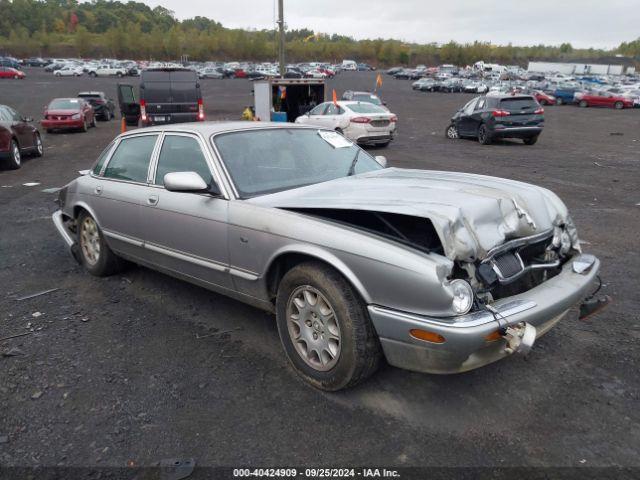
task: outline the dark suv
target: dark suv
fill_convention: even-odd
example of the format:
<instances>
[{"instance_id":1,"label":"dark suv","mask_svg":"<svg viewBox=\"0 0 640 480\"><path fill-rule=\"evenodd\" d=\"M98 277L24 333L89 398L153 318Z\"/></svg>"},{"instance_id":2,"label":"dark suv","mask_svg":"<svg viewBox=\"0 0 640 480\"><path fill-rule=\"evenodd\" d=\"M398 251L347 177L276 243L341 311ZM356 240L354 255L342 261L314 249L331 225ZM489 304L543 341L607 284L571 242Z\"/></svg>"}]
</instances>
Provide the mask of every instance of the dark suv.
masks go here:
<instances>
[{"instance_id":1,"label":"dark suv","mask_svg":"<svg viewBox=\"0 0 640 480\"><path fill-rule=\"evenodd\" d=\"M89 103L93 107L95 114L103 120L108 121L112 119L115 115L115 105L113 100L107 97L104 92L93 91L91 92L82 92L78 93L78 97L83 99Z\"/></svg>"},{"instance_id":2,"label":"dark suv","mask_svg":"<svg viewBox=\"0 0 640 480\"><path fill-rule=\"evenodd\" d=\"M128 125L137 125L139 117L142 126L161 124L204 121L205 117L201 91L196 71L182 68L151 68L141 71L139 90L139 102L136 97L134 87L129 84L118 84L118 98L121 112Z\"/></svg>"},{"instance_id":3,"label":"dark suv","mask_svg":"<svg viewBox=\"0 0 640 480\"><path fill-rule=\"evenodd\" d=\"M489 145L494 139L509 138L518 138L523 140L526 145L531 145L535 144L544 126L544 110L532 95L516 94L493 95L479 96L470 101L453 116L450 124L446 130L446 136L451 139L464 138L476 138L482 145Z\"/></svg>"}]
</instances>

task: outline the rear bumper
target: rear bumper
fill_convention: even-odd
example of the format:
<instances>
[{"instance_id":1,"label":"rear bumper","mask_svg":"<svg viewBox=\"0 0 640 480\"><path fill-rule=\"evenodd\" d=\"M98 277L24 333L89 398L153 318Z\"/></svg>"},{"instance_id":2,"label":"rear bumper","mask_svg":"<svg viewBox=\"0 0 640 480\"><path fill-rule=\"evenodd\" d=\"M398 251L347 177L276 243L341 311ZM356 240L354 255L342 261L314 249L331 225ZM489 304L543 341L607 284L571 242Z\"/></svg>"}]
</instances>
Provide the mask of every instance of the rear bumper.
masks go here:
<instances>
[{"instance_id":1,"label":"rear bumper","mask_svg":"<svg viewBox=\"0 0 640 480\"><path fill-rule=\"evenodd\" d=\"M65 225L62 211L58 210L52 214L52 220L58 232L67 246L70 251L76 243L70 232Z\"/></svg>"},{"instance_id":2,"label":"rear bumper","mask_svg":"<svg viewBox=\"0 0 640 480\"><path fill-rule=\"evenodd\" d=\"M392 141L394 137L392 133L382 135L378 135L362 136L357 139L357 143L361 145L374 145L385 144Z\"/></svg>"},{"instance_id":3,"label":"rear bumper","mask_svg":"<svg viewBox=\"0 0 640 480\"><path fill-rule=\"evenodd\" d=\"M158 113L147 115L147 119L145 123L146 126L178 123L197 122L198 120L198 116L197 112L193 113L174 113L158 114Z\"/></svg>"},{"instance_id":4,"label":"rear bumper","mask_svg":"<svg viewBox=\"0 0 640 480\"><path fill-rule=\"evenodd\" d=\"M526 138L536 136L540 134L543 130L543 127L536 126L536 127L531 126L529 127L495 127L491 135L495 138Z\"/></svg>"},{"instance_id":5,"label":"rear bumper","mask_svg":"<svg viewBox=\"0 0 640 480\"><path fill-rule=\"evenodd\" d=\"M486 340L486 336L506 327L524 322L536 327L538 337L545 333L564 317L567 312L592 292L600 266L600 261L593 256L593 263L588 270L580 274L573 271L573 264L579 258L588 256L578 256L565 264L561 273L533 289L519 295L497 301L491 306L498 312L497 316L487 311L476 312L454 318L435 318L397 311L374 305L368 307L370 317L375 327L388 362L392 365L409 370L440 374L457 373L475 369L510 355L505 351L506 341L502 339L491 341ZM411 329L422 329L441 335L445 339L444 343L432 343L414 338L409 333Z\"/></svg>"}]
</instances>

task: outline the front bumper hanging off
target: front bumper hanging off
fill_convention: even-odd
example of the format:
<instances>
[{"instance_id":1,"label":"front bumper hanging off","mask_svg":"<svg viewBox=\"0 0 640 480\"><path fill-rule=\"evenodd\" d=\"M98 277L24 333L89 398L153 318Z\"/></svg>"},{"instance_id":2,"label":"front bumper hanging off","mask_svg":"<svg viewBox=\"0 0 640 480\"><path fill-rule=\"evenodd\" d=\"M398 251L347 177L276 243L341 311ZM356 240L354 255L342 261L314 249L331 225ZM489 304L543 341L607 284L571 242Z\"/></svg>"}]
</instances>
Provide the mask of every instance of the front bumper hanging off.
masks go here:
<instances>
[{"instance_id":1,"label":"front bumper hanging off","mask_svg":"<svg viewBox=\"0 0 640 480\"><path fill-rule=\"evenodd\" d=\"M579 255L566 263L559 274L527 292L497 301L485 310L471 313L462 316L445 318L430 317L398 311L374 305L368 307L370 317L375 327L388 363L398 367L416 371L440 374L458 373L474 369L506 357L515 351L525 352L533 344L533 340L543 335L564 317L570 309L580 303L595 289L601 261L591 255ZM444 340L440 343L433 343L415 338L409 333L413 329L426 330L438 335ZM532 340L532 330L525 327L533 327L535 335ZM521 333L519 339L514 338Z\"/></svg>"}]
</instances>

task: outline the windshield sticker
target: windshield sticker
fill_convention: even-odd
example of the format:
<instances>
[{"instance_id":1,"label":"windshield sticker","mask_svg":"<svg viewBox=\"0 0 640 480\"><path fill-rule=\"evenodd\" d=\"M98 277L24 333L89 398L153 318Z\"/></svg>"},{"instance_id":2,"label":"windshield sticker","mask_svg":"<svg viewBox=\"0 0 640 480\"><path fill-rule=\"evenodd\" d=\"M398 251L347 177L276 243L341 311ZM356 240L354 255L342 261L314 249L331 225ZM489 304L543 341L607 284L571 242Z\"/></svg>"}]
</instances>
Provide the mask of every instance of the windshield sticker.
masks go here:
<instances>
[{"instance_id":1,"label":"windshield sticker","mask_svg":"<svg viewBox=\"0 0 640 480\"><path fill-rule=\"evenodd\" d=\"M335 148L339 148L352 147L353 143L341 135L336 132L332 131L318 131L318 135L333 147Z\"/></svg>"}]
</instances>

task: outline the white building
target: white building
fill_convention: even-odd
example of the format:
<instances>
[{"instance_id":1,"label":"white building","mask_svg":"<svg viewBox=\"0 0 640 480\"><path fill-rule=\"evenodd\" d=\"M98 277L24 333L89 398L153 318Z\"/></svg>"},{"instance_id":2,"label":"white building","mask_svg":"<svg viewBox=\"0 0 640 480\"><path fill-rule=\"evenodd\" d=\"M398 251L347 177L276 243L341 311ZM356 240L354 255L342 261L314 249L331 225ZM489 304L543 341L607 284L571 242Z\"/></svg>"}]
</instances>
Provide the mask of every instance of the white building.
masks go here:
<instances>
[{"instance_id":1,"label":"white building","mask_svg":"<svg viewBox=\"0 0 640 480\"><path fill-rule=\"evenodd\" d=\"M537 62L529 62L527 71L531 72L540 73L560 73L568 75L620 75L624 73L624 66L620 65L591 64L575 63L538 62Z\"/></svg>"}]
</instances>

